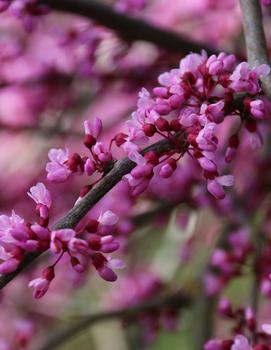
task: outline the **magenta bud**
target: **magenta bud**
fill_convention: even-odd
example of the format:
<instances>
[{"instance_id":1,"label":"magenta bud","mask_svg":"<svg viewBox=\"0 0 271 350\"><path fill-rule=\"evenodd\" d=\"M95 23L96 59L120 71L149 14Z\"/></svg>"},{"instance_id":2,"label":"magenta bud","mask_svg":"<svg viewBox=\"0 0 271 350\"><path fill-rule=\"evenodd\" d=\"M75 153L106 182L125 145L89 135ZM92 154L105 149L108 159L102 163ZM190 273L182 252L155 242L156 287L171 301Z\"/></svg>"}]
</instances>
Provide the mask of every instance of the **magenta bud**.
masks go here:
<instances>
[{"instance_id":1,"label":"magenta bud","mask_svg":"<svg viewBox=\"0 0 271 350\"><path fill-rule=\"evenodd\" d=\"M102 245L101 250L104 253L111 253L119 249L120 245L118 242L113 242L111 243L107 243Z\"/></svg>"},{"instance_id":2,"label":"magenta bud","mask_svg":"<svg viewBox=\"0 0 271 350\"><path fill-rule=\"evenodd\" d=\"M104 266L98 269L98 272L101 277L105 280L109 282L113 282L117 280L117 274L116 276L115 272L105 265Z\"/></svg>"},{"instance_id":3,"label":"magenta bud","mask_svg":"<svg viewBox=\"0 0 271 350\"><path fill-rule=\"evenodd\" d=\"M164 87L156 87L153 89L153 93L158 97L162 98L166 98L168 95L168 89Z\"/></svg>"},{"instance_id":4,"label":"magenta bud","mask_svg":"<svg viewBox=\"0 0 271 350\"><path fill-rule=\"evenodd\" d=\"M14 258L11 258L5 261L0 264L0 273L1 275L5 275L13 272L17 269L21 261Z\"/></svg>"}]
</instances>

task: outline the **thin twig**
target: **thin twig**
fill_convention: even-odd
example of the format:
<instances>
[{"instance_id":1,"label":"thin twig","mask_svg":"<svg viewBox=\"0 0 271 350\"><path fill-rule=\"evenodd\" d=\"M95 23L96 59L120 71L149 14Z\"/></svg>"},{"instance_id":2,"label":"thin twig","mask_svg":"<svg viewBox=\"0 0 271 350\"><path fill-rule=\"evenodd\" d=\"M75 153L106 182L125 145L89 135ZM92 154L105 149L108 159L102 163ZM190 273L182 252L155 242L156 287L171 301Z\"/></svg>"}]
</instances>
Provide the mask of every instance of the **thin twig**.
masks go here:
<instances>
[{"instance_id":1,"label":"thin twig","mask_svg":"<svg viewBox=\"0 0 271 350\"><path fill-rule=\"evenodd\" d=\"M177 310L182 307L187 307L191 302L190 298L186 296L179 293L175 293L168 296L161 297L157 299L151 301L145 302L136 306L118 310L113 311L103 312L84 317L77 322L70 325L56 333L43 344L38 350L49 350L53 349L57 346L65 342L78 333L91 325L99 322L106 321L112 319L118 319L127 320L136 318L139 315L146 312L150 312L164 308L169 308Z\"/></svg>"},{"instance_id":2,"label":"thin twig","mask_svg":"<svg viewBox=\"0 0 271 350\"><path fill-rule=\"evenodd\" d=\"M260 4L258 0L240 0L241 9L242 9L245 38L248 61L252 67L257 66L261 64L265 64L270 65L268 53L262 20L262 14ZM262 79L262 83L263 89L266 95L271 99L271 72L269 75Z\"/></svg>"},{"instance_id":3,"label":"thin twig","mask_svg":"<svg viewBox=\"0 0 271 350\"><path fill-rule=\"evenodd\" d=\"M175 32L160 28L154 25L148 23L142 20L116 11L112 7L97 1L89 0L40 0L43 4L48 5L54 10L76 14L89 18L117 32L123 38L128 41L142 40L151 42L171 51L186 54L193 52L201 52L204 48L208 54L216 54L219 52L205 44L193 41L187 38L181 36Z\"/></svg>"}]
</instances>

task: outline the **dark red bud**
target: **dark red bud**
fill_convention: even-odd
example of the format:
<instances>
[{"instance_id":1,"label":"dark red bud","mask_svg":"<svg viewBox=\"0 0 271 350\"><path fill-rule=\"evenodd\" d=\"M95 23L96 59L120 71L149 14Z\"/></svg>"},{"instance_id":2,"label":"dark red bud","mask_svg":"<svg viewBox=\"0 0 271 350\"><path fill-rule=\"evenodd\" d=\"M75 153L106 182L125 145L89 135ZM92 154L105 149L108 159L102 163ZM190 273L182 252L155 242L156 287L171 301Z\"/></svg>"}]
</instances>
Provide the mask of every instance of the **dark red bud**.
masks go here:
<instances>
[{"instance_id":1,"label":"dark red bud","mask_svg":"<svg viewBox=\"0 0 271 350\"><path fill-rule=\"evenodd\" d=\"M144 155L145 159L147 159L151 164L156 165L159 163L159 158L156 152L154 151L150 151L148 152Z\"/></svg>"},{"instance_id":2,"label":"dark red bud","mask_svg":"<svg viewBox=\"0 0 271 350\"><path fill-rule=\"evenodd\" d=\"M69 167L69 168L72 172L76 172L78 168L78 166L80 166L83 162L83 161L79 154L75 153L73 154L72 154L69 158L67 163Z\"/></svg>"},{"instance_id":3,"label":"dark red bud","mask_svg":"<svg viewBox=\"0 0 271 350\"><path fill-rule=\"evenodd\" d=\"M119 147L125 142L128 135L123 133L118 133L115 137L114 139L117 146Z\"/></svg>"},{"instance_id":4,"label":"dark red bud","mask_svg":"<svg viewBox=\"0 0 271 350\"><path fill-rule=\"evenodd\" d=\"M143 126L143 130L146 136L151 137L155 134L157 130L156 129L155 125L151 124L144 124Z\"/></svg>"},{"instance_id":5,"label":"dark red bud","mask_svg":"<svg viewBox=\"0 0 271 350\"><path fill-rule=\"evenodd\" d=\"M193 134L189 134L187 138L187 140L192 146L197 147L196 137L197 136Z\"/></svg>"},{"instance_id":6,"label":"dark red bud","mask_svg":"<svg viewBox=\"0 0 271 350\"><path fill-rule=\"evenodd\" d=\"M168 121L165 119L161 117L159 117L155 122L155 123L157 127L160 131L168 131L170 130L170 126Z\"/></svg>"},{"instance_id":7,"label":"dark red bud","mask_svg":"<svg viewBox=\"0 0 271 350\"><path fill-rule=\"evenodd\" d=\"M174 171L177 167L177 161L173 158L171 158L167 160L167 162L171 167Z\"/></svg>"},{"instance_id":8,"label":"dark red bud","mask_svg":"<svg viewBox=\"0 0 271 350\"><path fill-rule=\"evenodd\" d=\"M100 250L101 246L101 239L98 237L91 237L88 241L89 247L93 250Z\"/></svg>"},{"instance_id":9,"label":"dark red bud","mask_svg":"<svg viewBox=\"0 0 271 350\"><path fill-rule=\"evenodd\" d=\"M93 233L97 232L98 227L99 223L97 220L90 220L86 226L85 227L85 228L88 232Z\"/></svg>"},{"instance_id":10,"label":"dark red bud","mask_svg":"<svg viewBox=\"0 0 271 350\"><path fill-rule=\"evenodd\" d=\"M178 132L182 130L182 127L178 120L174 119L170 122L170 129L175 132Z\"/></svg>"},{"instance_id":11,"label":"dark red bud","mask_svg":"<svg viewBox=\"0 0 271 350\"><path fill-rule=\"evenodd\" d=\"M227 340L223 340L222 345L222 349L225 350L230 350L233 344L234 343L232 339L225 339Z\"/></svg>"},{"instance_id":12,"label":"dark red bud","mask_svg":"<svg viewBox=\"0 0 271 350\"><path fill-rule=\"evenodd\" d=\"M52 281L55 277L54 268L55 267L51 266L43 270L42 275L42 277L48 281Z\"/></svg>"},{"instance_id":13,"label":"dark red bud","mask_svg":"<svg viewBox=\"0 0 271 350\"><path fill-rule=\"evenodd\" d=\"M92 257L92 262L93 264L97 269L102 268L107 261L107 259L100 253L94 253Z\"/></svg>"},{"instance_id":14,"label":"dark red bud","mask_svg":"<svg viewBox=\"0 0 271 350\"><path fill-rule=\"evenodd\" d=\"M88 134L87 133L84 137L84 138L83 142L86 147L90 149L96 144L96 140L92 135Z\"/></svg>"}]
</instances>

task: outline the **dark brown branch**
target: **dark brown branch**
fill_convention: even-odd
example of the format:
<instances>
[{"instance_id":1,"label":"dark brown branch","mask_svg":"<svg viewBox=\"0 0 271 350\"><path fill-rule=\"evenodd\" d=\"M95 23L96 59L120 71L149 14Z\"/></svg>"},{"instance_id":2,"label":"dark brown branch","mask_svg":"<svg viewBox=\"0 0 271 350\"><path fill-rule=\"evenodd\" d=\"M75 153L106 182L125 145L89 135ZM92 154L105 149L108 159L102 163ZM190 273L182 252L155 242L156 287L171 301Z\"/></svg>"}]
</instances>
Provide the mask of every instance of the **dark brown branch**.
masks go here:
<instances>
[{"instance_id":1,"label":"dark brown branch","mask_svg":"<svg viewBox=\"0 0 271 350\"><path fill-rule=\"evenodd\" d=\"M241 9L242 9L245 38L248 60L251 66L257 66L261 64L266 64L270 65L265 37L262 20L262 14L260 4L258 0L240 0ZM266 95L271 99L271 75L269 72L269 75L261 80L262 80L263 89Z\"/></svg>"},{"instance_id":2,"label":"dark brown branch","mask_svg":"<svg viewBox=\"0 0 271 350\"><path fill-rule=\"evenodd\" d=\"M129 173L136 165L135 163L128 158L123 159L115 162L108 174L95 186L93 188L83 199L68 212L66 216L59 221L55 226L54 229L69 228L75 228L80 221L95 204L119 182L125 174ZM41 255L41 253L29 253L25 258L16 271L10 274L0 277L0 289L4 288L5 286L23 270L29 266L35 259ZM167 140L162 140L144 149L141 154L144 154L154 149L159 155L173 148Z\"/></svg>"},{"instance_id":3,"label":"dark brown branch","mask_svg":"<svg viewBox=\"0 0 271 350\"><path fill-rule=\"evenodd\" d=\"M189 298L179 293L175 293L175 294L167 296L162 297L151 301L145 302L136 306L118 310L114 311L103 312L84 317L77 322L72 324L61 330L57 333L51 338L49 338L45 344L38 349L41 350L49 350L53 349L57 346L65 342L78 333L91 325L95 324L99 322L115 319L129 320L134 319L139 315L144 312L150 312L158 310L162 308L171 308L176 310L182 307L187 307L191 302Z\"/></svg>"},{"instance_id":4,"label":"dark brown branch","mask_svg":"<svg viewBox=\"0 0 271 350\"><path fill-rule=\"evenodd\" d=\"M202 48L206 50L208 54L217 54L218 52L213 48L209 47L205 44L193 41L183 37L172 31L166 30L150 24L140 19L115 11L112 7L96 1L88 0L41 0L42 3L48 5L54 10L66 12L83 16L91 19L115 31L123 38L128 41L142 40L151 42L170 51L185 54L192 52L201 52Z\"/></svg>"}]
</instances>

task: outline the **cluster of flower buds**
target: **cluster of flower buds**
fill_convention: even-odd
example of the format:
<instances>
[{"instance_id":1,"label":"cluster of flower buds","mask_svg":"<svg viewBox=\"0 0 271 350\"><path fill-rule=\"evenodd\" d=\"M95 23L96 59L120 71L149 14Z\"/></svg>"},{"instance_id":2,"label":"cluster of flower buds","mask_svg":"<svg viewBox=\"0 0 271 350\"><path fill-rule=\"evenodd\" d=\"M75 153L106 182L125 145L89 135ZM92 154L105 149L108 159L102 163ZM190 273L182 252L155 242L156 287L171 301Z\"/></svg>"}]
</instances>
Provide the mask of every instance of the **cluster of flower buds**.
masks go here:
<instances>
[{"instance_id":1,"label":"cluster of flower buds","mask_svg":"<svg viewBox=\"0 0 271 350\"><path fill-rule=\"evenodd\" d=\"M46 166L47 176L47 180L53 183L58 183L66 181L72 173L78 175L85 174L91 176L100 173L104 174L110 165L112 159L112 155L109 149L103 142L98 142L97 140L102 131L102 121L97 117L93 122L85 121L84 125L85 131L84 144L90 152L90 156L81 157L78 153L72 153L67 149L51 149L48 154L50 162L48 162ZM85 186L80 193L80 199L91 189L94 184Z\"/></svg>"},{"instance_id":2,"label":"cluster of flower buds","mask_svg":"<svg viewBox=\"0 0 271 350\"><path fill-rule=\"evenodd\" d=\"M234 180L232 175L220 176L218 168L218 148L219 140L216 133L217 129L227 115L236 115L240 121L239 129L229 138L228 145L224 157L226 162L230 162L234 157L239 144L239 134L242 128L250 135L251 148L255 149L262 145L262 139L257 126L257 120L268 119L271 109L271 104L267 99L259 95L261 91L259 79L270 71L266 65L251 69L245 61L237 65L234 55L227 55L223 53L209 57L204 52L200 54L191 54L182 59L179 67L161 75L158 80L161 86L153 88L153 97L145 88L139 93L138 108L132 115L132 119L127 122L128 134L119 133L111 140L109 146L97 141L102 131L102 121L97 118L93 121L85 121L85 130L84 145L89 149L90 157L81 156L77 153L71 154L68 149L51 149L49 153L50 162L46 166L48 180L52 182L63 182L73 173L91 176L99 172L103 176L110 167L113 158L111 147L113 143L122 148L137 165L125 178L131 186L133 195L137 196L147 188L154 174L154 168L159 165L159 176L163 178L170 178L177 169L179 159L187 154L196 160L202 170L207 183L207 189L215 197L222 200L225 196L223 186L231 186ZM166 151L159 153L154 150L141 154L141 147L151 140L156 141L160 139L167 140L171 147ZM246 93L246 97L238 103L233 103L236 93ZM83 189L80 198L84 196L98 180Z\"/></svg>"},{"instance_id":3,"label":"cluster of flower buds","mask_svg":"<svg viewBox=\"0 0 271 350\"><path fill-rule=\"evenodd\" d=\"M210 259L210 270L206 273L204 281L205 281L205 288L207 295L214 295L220 292L229 282L233 278L242 274L242 268L247 260L247 259L253 248L252 244L249 239L249 233L247 229L241 227L241 229L230 232L225 248L218 248L214 249Z\"/></svg>"},{"instance_id":4,"label":"cluster of flower buds","mask_svg":"<svg viewBox=\"0 0 271 350\"><path fill-rule=\"evenodd\" d=\"M115 288L113 287L110 293L107 297L106 303L108 304L110 308L129 308L151 300L158 295L162 294L165 286L159 277L150 271L148 270L142 270L133 273L126 277L119 280L118 284ZM145 311L136 318L143 331L143 338L146 343L150 343L154 341L161 327L172 332L176 329L176 325L178 313L175 307L166 306L161 306L157 311Z\"/></svg>"},{"instance_id":5,"label":"cluster of flower buds","mask_svg":"<svg viewBox=\"0 0 271 350\"><path fill-rule=\"evenodd\" d=\"M266 350L270 349L271 325L269 324L261 324L261 330L257 330L256 318L254 312L251 308L241 308L234 310L229 300L225 298L222 298L219 303L218 307L218 311L220 315L234 322L234 326L232 330L233 336L232 338L224 339L225 340L217 339L211 339L204 345L204 350ZM251 345L249 339L254 339ZM247 333L248 337L245 336Z\"/></svg>"},{"instance_id":6,"label":"cluster of flower buds","mask_svg":"<svg viewBox=\"0 0 271 350\"><path fill-rule=\"evenodd\" d=\"M131 159L139 166L127 178L136 195L146 188L153 171L153 167L165 161L165 163L160 172L160 177L170 177L176 169L178 159L187 153L196 160L202 169L207 182L207 187L210 193L217 198L222 199L225 195L223 186L231 186L233 182L233 175L220 176L216 159L219 140L216 134L217 129L227 115L237 115L240 120L240 130L242 125L250 133L251 141L251 147L254 149L261 144L261 138L257 126L257 120L267 119L270 115L271 107L269 100L258 96L261 91L259 83L259 78L269 73L269 67L265 65L250 69L247 63L243 62L237 65L234 55L227 55L223 53L209 57L204 52L200 54L191 54L182 59L178 68L162 74L158 79L160 86L154 88L151 95L145 88L139 93L138 108L132 115L132 120L127 122L128 132L126 138L122 133L122 139L119 143ZM166 139L172 146L171 150L162 154L151 154L151 160L148 153L144 156L140 153L142 145L146 145L151 140L156 140L160 138ZM229 146L225 154L226 162L231 161L238 147L238 133L229 138ZM238 105L233 103L236 93L246 93L248 97Z\"/></svg>"},{"instance_id":7,"label":"cluster of flower buds","mask_svg":"<svg viewBox=\"0 0 271 350\"><path fill-rule=\"evenodd\" d=\"M42 297L47 291L51 282L55 277L55 267L62 257L64 253L69 255L71 264L77 272L85 272L92 264L101 277L107 281L115 281L117 277L112 268L119 268L123 267L123 262L104 255L114 252L119 249L119 243L114 239L115 227L119 217L109 210L101 214L97 220L90 220L84 227L77 231L72 229L64 229L52 230L48 227L49 221L49 210L52 203L50 193L42 183L39 183L30 189L29 195L36 203L36 210L39 216L39 223L34 223L26 222L13 211L11 216L4 215L0 216L0 234L1 256L0 272L3 276L16 270L25 257L26 253L41 253L49 249L53 254L57 255L56 261L42 272L42 276L29 282L29 286L34 288L34 296L38 298Z\"/></svg>"}]
</instances>

